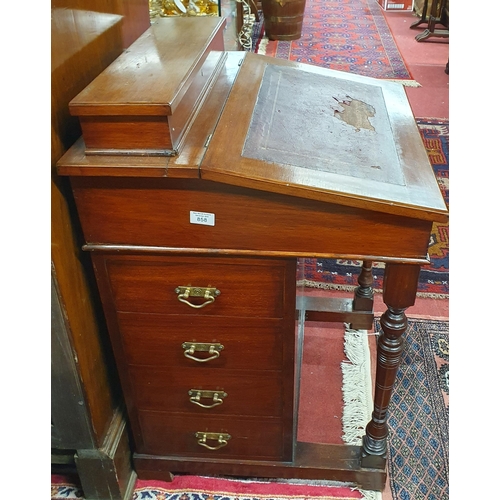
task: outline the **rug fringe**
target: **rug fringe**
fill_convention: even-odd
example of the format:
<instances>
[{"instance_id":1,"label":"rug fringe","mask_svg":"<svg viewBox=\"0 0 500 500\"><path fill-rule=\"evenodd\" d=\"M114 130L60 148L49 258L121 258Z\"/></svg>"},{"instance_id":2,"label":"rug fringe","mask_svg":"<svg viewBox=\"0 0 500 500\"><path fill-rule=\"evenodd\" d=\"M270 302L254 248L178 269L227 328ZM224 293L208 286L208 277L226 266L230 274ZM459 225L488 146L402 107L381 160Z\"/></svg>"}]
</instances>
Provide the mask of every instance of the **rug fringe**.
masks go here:
<instances>
[{"instance_id":1,"label":"rug fringe","mask_svg":"<svg viewBox=\"0 0 500 500\"><path fill-rule=\"evenodd\" d=\"M394 79L382 79L385 81L397 83L399 83L407 87L422 87L422 85L416 81L414 80Z\"/></svg>"},{"instance_id":2,"label":"rug fringe","mask_svg":"<svg viewBox=\"0 0 500 500\"><path fill-rule=\"evenodd\" d=\"M366 500L382 500L382 493L377 491L366 490L354 488L355 490L360 492Z\"/></svg>"},{"instance_id":3,"label":"rug fringe","mask_svg":"<svg viewBox=\"0 0 500 500\"><path fill-rule=\"evenodd\" d=\"M257 52L257 54L264 55L266 55L267 47L269 40L267 37L263 36L260 41Z\"/></svg>"},{"instance_id":4,"label":"rug fringe","mask_svg":"<svg viewBox=\"0 0 500 500\"><path fill-rule=\"evenodd\" d=\"M345 323L344 349L347 360L342 362L341 367L343 378L342 389L344 405L342 421L343 427L343 439L346 444L360 446L362 441L366 426L370 419L373 408L370 354L368 342L368 331L351 329ZM363 495L366 500L382 500L382 493L375 491L357 489Z\"/></svg>"},{"instance_id":5,"label":"rug fringe","mask_svg":"<svg viewBox=\"0 0 500 500\"><path fill-rule=\"evenodd\" d=\"M351 285L340 285L328 283L318 282L306 279L297 280L297 286L300 287L313 288L327 290L332 290L352 292L357 288L357 286ZM421 298L444 299L449 299L449 294L443 294L427 292L417 292L416 296ZM372 290L376 293L381 293L384 291L381 289L375 288Z\"/></svg>"},{"instance_id":6,"label":"rug fringe","mask_svg":"<svg viewBox=\"0 0 500 500\"><path fill-rule=\"evenodd\" d=\"M341 366L343 377L343 387L342 387L344 406L342 421L343 425L343 438L346 444L358 446L362 445L362 437L366 426L370 419L372 410L370 361L367 330L357 330L351 329L346 326L344 341L344 350L348 361L342 361Z\"/></svg>"}]
</instances>

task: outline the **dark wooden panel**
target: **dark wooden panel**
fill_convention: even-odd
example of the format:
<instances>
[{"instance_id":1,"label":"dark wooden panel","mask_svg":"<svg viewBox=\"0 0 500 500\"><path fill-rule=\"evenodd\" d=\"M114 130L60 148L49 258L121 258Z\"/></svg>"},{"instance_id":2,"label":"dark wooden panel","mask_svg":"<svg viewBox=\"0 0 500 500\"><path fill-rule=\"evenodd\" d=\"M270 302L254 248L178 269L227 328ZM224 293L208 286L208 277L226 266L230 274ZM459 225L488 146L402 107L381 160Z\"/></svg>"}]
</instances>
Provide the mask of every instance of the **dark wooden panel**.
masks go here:
<instances>
[{"instance_id":1,"label":"dark wooden panel","mask_svg":"<svg viewBox=\"0 0 500 500\"><path fill-rule=\"evenodd\" d=\"M274 370L281 369L283 357L282 352L282 323L275 319L245 318L226 318L222 323L218 317L194 316L172 316L153 314L117 313L118 322L121 333L121 341L125 354L127 363L132 364L170 366L190 366L194 369L201 368L205 365L184 357L185 350L182 346L184 342L220 342L224 347L218 358L206 363L212 369L263 369Z\"/></svg>"},{"instance_id":2,"label":"dark wooden panel","mask_svg":"<svg viewBox=\"0 0 500 500\"><path fill-rule=\"evenodd\" d=\"M284 314L284 284L285 268L282 261L276 260L243 259L237 261L233 259L206 258L202 261L196 258L183 258L148 256L114 256L107 259L106 266L117 311L157 313L186 315L255 317L268 318L282 318ZM175 290L179 286L214 287L220 290L220 295L209 305L197 310L178 300L178 295ZM190 299L190 302L200 304L207 301L203 297Z\"/></svg>"},{"instance_id":3,"label":"dark wooden panel","mask_svg":"<svg viewBox=\"0 0 500 500\"><path fill-rule=\"evenodd\" d=\"M217 458L229 458L278 460L283 458L283 429L280 419L261 419L243 418L205 417L186 415L173 415L157 412L149 412L141 411L139 417L144 445L144 449L138 450L143 453L166 454L172 454L182 456ZM221 432L230 434L231 438L226 446L214 451L205 448L199 445L195 436L195 432ZM211 442L210 446L215 446L217 442Z\"/></svg>"},{"instance_id":4,"label":"dark wooden panel","mask_svg":"<svg viewBox=\"0 0 500 500\"><path fill-rule=\"evenodd\" d=\"M62 450L82 448L91 448L95 446L94 438L95 438L86 404L82 386L69 337L67 325L60 302L54 278L52 275L51 284L51 411L52 433L52 448Z\"/></svg>"},{"instance_id":5,"label":"dark wooden panel","mask_svg":"<svg viewBox=\"0 0 500 500\"><path fill-rule=\"evenodd\" d=\"M270 478L280 478L342 481L364 489L381 491L384 487L387 475L385 471L360 467L360 446L330 445L298 442L296 448L294 462L253 461L244 459L234 460L221 458L217 459L208 457L200 458L183 457L182 462L178 457L166 456L155 456L143 454L134 454L134 465L141 479L160 479L169 480L170 472L225 475Z\"/></svg>"},{"instance_id":6,"label":"dark wooden panel","mask_svg":"<svg viewBox=\"0 0 500 500\"><path fill-rule=\"evenodd\" d=\"M87 449L77 450L75 460L85 499L114 500L128 500L132 497L137 476L132 467L131 458L129 435L126 425L126 419L121 410L117 410L114 414L102 447L98 449Z\"/></svg>"},{"instance_id":7,"label":"dark wooden panel","mask_svg":"<svg viewBox=\"0 0 500 500\"><path fill-rule=\"evenodd\" d=\"M153 410L173 412L186 412L202 418L218 415L231 415L264 416L281 417L283 410L283 385L291 383L293 391L293 380L282 380L282 372L248 372L224 370L214 370L208 367L202 367L195 370L188 368L158 368L130 366L128 368L134 392L134 400L139 410ZM191 402L188 392L192 389L224 392L228 395L221 399L223 403L212 408L203 408ZM204 397L200 402L205 405L213 405L213 400Z\"/></svg>"}]
</instances>

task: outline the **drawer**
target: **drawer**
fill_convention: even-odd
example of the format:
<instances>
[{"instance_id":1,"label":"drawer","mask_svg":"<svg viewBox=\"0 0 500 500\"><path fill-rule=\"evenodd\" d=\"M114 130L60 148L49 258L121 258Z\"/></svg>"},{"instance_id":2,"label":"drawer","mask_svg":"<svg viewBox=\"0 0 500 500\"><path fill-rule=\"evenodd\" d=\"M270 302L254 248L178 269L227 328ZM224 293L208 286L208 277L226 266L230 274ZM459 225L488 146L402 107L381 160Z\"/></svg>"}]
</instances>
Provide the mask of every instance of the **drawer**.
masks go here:
<instances>
[{"instance_id":1,"label":"drawer","mask_svg":"<svg viewBox=\"0 0 500 500\"><path fill-rule=\"evenodd\" d=\"M281 370L283 361L283 346L282 321L277 319L243 318L223 318L211 316L185 316L129 313L117 313L118 322L126 363L140 365L184 367L199 369L206 367L245 370ZM197 352L190 355L185 343L212 344L220 344L224 348L217 352L218 358L205 351ZM213 358L208 361L196 361L192 358L203 360Z\"/></svg>"},{"instance_id":2,"label":"drawer","mask_svg":"<svg viewBox=\"0 0 500 500\"><path fill-rule=\"evenodd\" d=\"M174 412L184 412L199 415L203 418L215 415L281 416L283 412L283 397L282 376L281 372L247 372L224 370L215 371L209 368L202 368L197 370L170 368L158 368L130 366L128 368L133 391L133 397L136 407L141 410L152 410ZM213 390L219 396L214 398ZM205 394L198 391L210 391ZM210 409L199 405L210 406ZM200 399L195 399L199 393Z\"/></svg>"},{"instance_id":3,"label":"drawer","mask_svg":"<svg viewBox=\"0 0 500 500\"><path fill-rule=\"evenodd\" d=\"M283 425L279 419L268 419L210 417L202 418L198 416L179 414L175 415L159 412L139 411L139 419L143 444L138 446L138 453L199 457L206 457L211 459L230 458L249 460L255 459L274 460L285 460L290 457L284 457L284 440ZM231 435L226 444L215 450L210 450L199 444L196 436L197 432L223 433ZM207 439L206 444L213 447L221 446L218 440Z\"/></svg>"},{"instance_id":4,"label":"drawer","mask_svg":"<svg viewBox=\"0 0 500 500\"><path fill-rule=\"evenodd\" d=\"M110 283L115 307L117 311L186 315L199 315L235 317L283 318L285 309L285 283L286 261L275 259L222 259L214 257L193 258L187 257L137 256L114 256L105 258L106 269ZM208 300L203 297L189 297L186 301L198 306L205 303L205 307L195 308L179 300L175 289L182 286L214 288L220 292L213 300ZM291 297L287 300L295 300Z\"/></svg>"}]
</instances>

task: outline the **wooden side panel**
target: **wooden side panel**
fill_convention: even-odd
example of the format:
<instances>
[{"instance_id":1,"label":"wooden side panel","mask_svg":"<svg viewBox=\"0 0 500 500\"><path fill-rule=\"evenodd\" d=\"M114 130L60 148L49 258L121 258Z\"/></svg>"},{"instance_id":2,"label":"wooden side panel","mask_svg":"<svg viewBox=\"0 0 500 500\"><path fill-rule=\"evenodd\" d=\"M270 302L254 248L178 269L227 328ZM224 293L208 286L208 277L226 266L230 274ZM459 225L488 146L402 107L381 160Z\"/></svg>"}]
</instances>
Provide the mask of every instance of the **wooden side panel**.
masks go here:
<instances>
[{"instance_id":1,"label":"wooden side panel","mask_svg":"<svg viewBox=\"0 0 500 500\"><path fill-rule=\"evenodd\" d=\"M80 119L81 124L86 146L88 150L97 149L120 149L124 150L141 149L171 149L173 145L170 135L170 129L167 117L151 117L131 116L123 117L81 116Z\"/></svg>"},{"instance_id":2,"label":"wooden side panel","mask_svg":"<svg viewBox=\"0 0 500 500\"><path fill-rule=\"evenodd\" d=\"M188 181L173 179L131 179L81 178L73 177L72 182L87 243L118 245L148 245L156 247L215 249L288 253L292 255L346 258L369 258L373 260L426 258L431 222L326 203L197 180ZM191 223L190 216L191 211L213 214L215 222L212 226Z\"/></svg>"},{"instance_id":3,"label":"wooden side panel","mask_svg":"<svg viewBox=\"0 0 500 500\"><path fill-rule=\"evenodd\" d=\"M51 190L52 261L64 312L67 317L68 325L89 410L97 444L101 444L112 416L115 405L110 387L109 361L94 303L95 296L89 283L89 269L88 260L81 250L81 239L71 195L66 180L58 177L54 170L56 162L81 134L77 118L69 115L68 102L121 53L124 46L124 29L130 38L143 28L137 20L124 24L124 14L129 7L149 12L147 0L133 0L127 8L128 0L53 0L52 5L51 104L51 169L52 173Z\"/></svg>"}]
</instances>

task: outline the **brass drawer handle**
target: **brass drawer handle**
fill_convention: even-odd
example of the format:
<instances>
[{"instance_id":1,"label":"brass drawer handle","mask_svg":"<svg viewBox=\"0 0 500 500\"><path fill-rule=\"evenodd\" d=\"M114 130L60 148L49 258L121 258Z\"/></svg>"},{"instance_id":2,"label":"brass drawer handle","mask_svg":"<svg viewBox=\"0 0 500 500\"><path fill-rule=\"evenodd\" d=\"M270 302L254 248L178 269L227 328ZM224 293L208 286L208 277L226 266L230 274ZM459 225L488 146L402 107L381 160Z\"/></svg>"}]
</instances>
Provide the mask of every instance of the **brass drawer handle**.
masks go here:
<instances>
[{"instance_id":1,"label":"brass drawer handle","mask_svg":"<svg viewBox=\"0 0 500 500\"><path fill-rule=\"evenodd\" d=\"M228 441L232 437L226 433L199 432L195 432L195 436L198 440L198 444L205 447L210 450L217 450L227 445ZM206 443L207 440L216 440L219 444L216 446L211 446Z\"/></svg>"},{"instance_id":2,"label":"brass drawer handle","mask_svg":"<svg viewBox=\"0 0 500 500\"><path fill-rule=\"evenodd\" d=\"M182 286L178 286L175 290L175 292L179 301L184 303L193 308L199 309L204 307L214 302L217 296L219 296L221 292L218 289L210 287L200 287ZM189 301L190 297L203 297L207 301L200 304L196 304Z\"/></svg>"},{"instance_id":3,"label":"brass drawer handle","mask_svg":"<svg viewBox=\"0 0 500 500\"><path fill-rule=\"evenodd\" d=\"M218 358L220 355L220 351L224 349L223 345L219 343L203 343L185 342L182 344L182 348L185 349L184 356L195 361L200 362L207 362L214 359ZM206 358L200 358L193 356L195 352L207 352L211 356Z\"/></svg>"},{"instance_id":4,"label":"brass drawer handle","mask_svg":"<svg viewBox=\"0 0 500 500\"><path fill-rule=\"evenodd\" d=\"M194 404L199 405L200 407L209 409L222 404L224 402L223 398L227 397L227 393L222 391L200 390L192 389L188 391L188 395L191 396L189 400ZM200 398L208 398L212 400L214 404L207 405L200 402Z\"/></svg>"}]
</instances>

